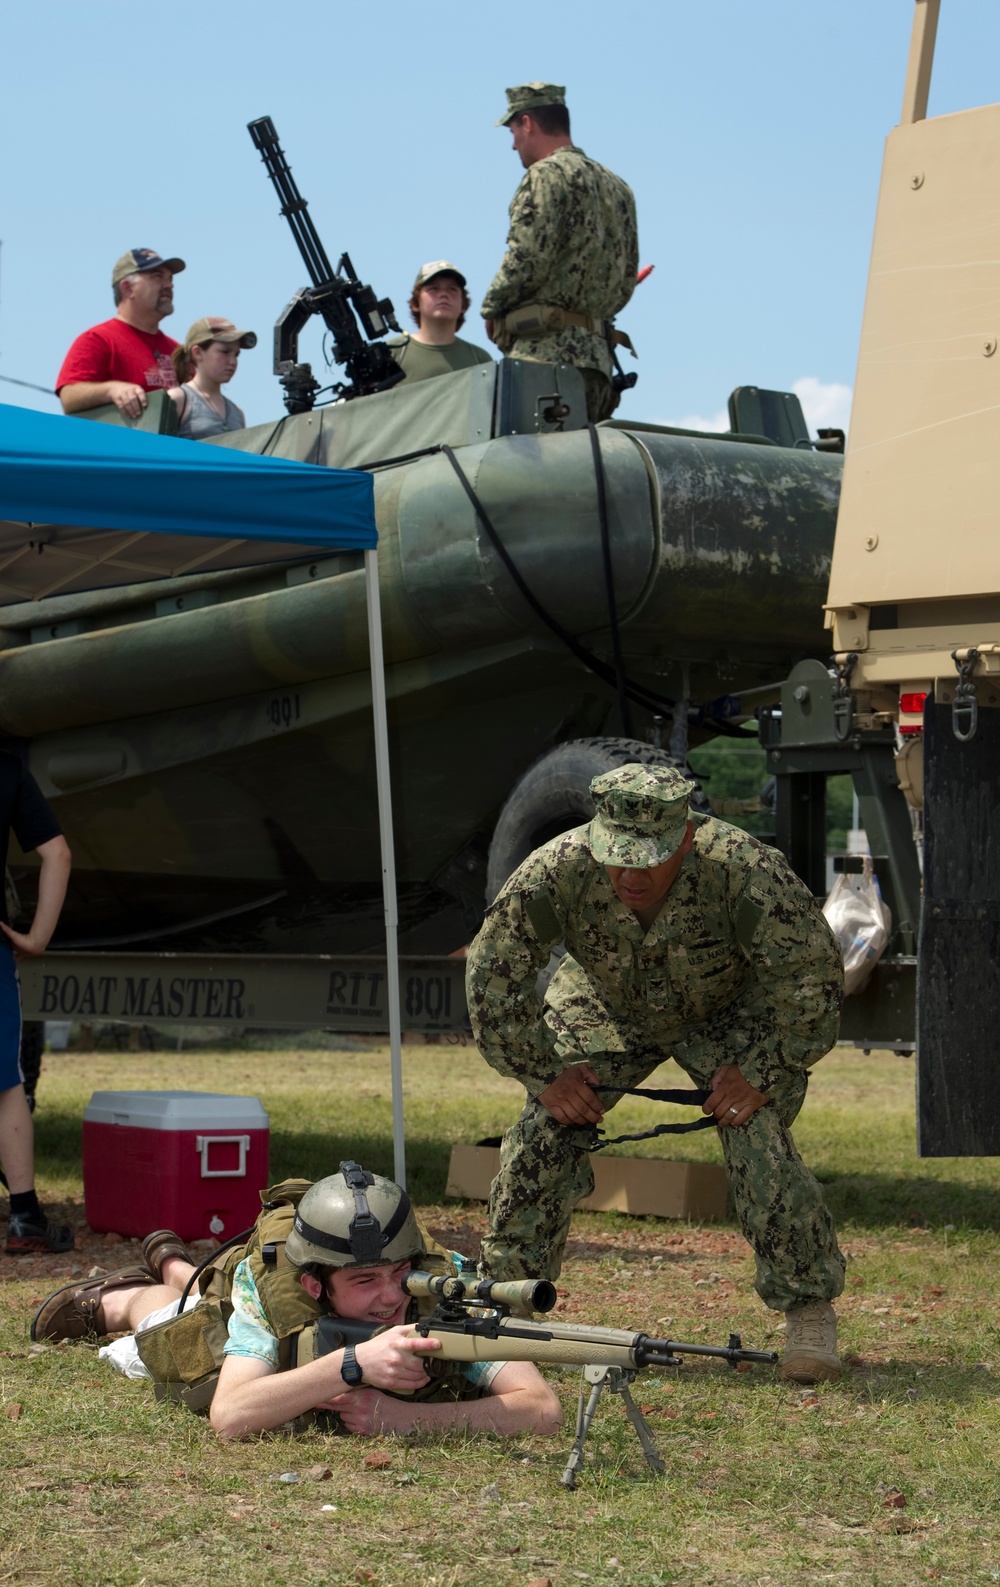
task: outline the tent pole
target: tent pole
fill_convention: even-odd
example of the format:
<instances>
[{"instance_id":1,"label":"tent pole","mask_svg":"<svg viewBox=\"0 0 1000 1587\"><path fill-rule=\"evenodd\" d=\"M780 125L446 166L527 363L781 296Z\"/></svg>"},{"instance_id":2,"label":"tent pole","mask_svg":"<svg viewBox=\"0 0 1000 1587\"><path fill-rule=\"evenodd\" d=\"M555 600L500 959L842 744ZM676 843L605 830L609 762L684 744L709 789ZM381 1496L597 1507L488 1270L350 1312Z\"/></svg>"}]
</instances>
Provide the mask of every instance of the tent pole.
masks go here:
<instances>
[{"instance_id":1,"label":"tent pole","mask_svg":"<svg viewBox=\"0 0 1000 1587\"><path fill-rule=\"evenodd\" d=\"M376 753L376 764L386 938L387 991L389 1022L393 1129L394 1179L405 1189L406 1179L398 951L398 910L393 839L393 827L388 745L388 728L383 646L380 605L377 550L364 551L364 558Z\"/></svg>"}]
</instances>

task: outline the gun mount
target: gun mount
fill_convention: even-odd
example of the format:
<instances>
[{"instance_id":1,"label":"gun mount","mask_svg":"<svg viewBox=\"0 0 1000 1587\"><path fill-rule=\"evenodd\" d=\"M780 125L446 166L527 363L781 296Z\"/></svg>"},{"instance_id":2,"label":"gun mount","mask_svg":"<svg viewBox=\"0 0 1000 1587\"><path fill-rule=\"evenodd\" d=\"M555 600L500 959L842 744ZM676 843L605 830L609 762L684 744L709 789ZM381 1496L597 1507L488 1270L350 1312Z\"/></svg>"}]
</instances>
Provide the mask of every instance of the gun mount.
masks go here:
<instances>
[{"instance_id":1,"label":"gun mount","mask_svg":"<svg viewBox=\"0 0 1000 1587\"><path fill-rule=\"evenodd\" d=\"M298 290L274 323L274 370L284 388L286 409L293 415L311 411L321 390L309 364L298 363L298 334L313 314L320 314L333 337L333 359L345 368L348 379L331 387L336 397L344 400L390 389L405 377L380 338L390 331L400 331L390 299L378 299L372 287L361 282L346 251L333 269L308 210L308 203L300 194L270 117L261 117L247 126L277 193L313 285ZM358 320L368 341L359 333Z\"/></svg>"}]
</instances>

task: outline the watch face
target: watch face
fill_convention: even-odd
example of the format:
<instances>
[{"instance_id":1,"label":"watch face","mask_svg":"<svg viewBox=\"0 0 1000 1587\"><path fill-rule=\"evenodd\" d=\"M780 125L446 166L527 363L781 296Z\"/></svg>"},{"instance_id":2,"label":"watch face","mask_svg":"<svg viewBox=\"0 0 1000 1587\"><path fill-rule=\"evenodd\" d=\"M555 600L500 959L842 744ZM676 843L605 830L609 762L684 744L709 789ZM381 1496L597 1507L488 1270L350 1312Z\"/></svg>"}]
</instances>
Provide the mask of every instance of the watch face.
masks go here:
<instances>
[{"instance_id":1,"label":"watch face","mask_svg":"<svg viewBox=\"0 0 1000 1587\"><path fill-rule=\"evenodd\" d=\"M363 1372L356 1360L354 1346L349 1344L345 1349L341 1370L341 1375L344 1381L353 1386L360 1384L363 1380Z\"/></svg>"}]
</instances>

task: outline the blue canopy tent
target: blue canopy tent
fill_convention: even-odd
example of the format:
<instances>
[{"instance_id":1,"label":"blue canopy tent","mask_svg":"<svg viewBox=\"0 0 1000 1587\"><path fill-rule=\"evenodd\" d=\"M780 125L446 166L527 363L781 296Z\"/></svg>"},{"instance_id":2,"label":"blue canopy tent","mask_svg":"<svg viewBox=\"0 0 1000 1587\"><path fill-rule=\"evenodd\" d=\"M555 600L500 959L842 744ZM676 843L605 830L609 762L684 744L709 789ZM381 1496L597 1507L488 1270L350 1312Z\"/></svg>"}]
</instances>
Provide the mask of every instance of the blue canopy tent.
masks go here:
<instances>
[{"instance_id":1,"label":"blue canopy tent","mask_svg":"<svg viewBox=\"0 0 1000 1587\"><path fill-rule=\"evenodd\" d=\"M395 1178L405 1183L400 1014L398 992L397 909L373 482L369 473L336 470L126 429L50 416L0 404L0 604L174 576L315 556L316 550L360 549L364 554L385 913L392 1083Z\"/></svg>"}]
</instances>

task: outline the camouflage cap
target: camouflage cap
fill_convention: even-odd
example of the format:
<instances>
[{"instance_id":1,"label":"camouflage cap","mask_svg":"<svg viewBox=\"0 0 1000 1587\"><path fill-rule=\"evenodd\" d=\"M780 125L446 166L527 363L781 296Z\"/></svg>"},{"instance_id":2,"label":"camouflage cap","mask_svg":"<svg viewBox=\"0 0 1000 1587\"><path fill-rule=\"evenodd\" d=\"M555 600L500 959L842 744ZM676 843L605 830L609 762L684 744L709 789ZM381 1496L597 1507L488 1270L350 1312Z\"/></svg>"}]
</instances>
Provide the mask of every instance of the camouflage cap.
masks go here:
<instances>
[{"instance_id":1,"label":"camouflage cap","mask_svg":"<svg viewBox=\"0 0 1000 1587\"><path fill-rule=\"evenodd\" d=\"M596 803L596 813L588 828L588 844L595 859L602 864L639 869L655 866L670 858L683 841L689 816L689 798L696 785L673 766L650 766L633 763L596 777L591 783L590 789Z\"/></svg>"},{"instance_id":2,"label":"camouflage cap","mask_svg":"<svg viewBox=\"0 0 1000 1587\"><path fill-rule=\"evenodd\" d=\"M505 126L516 116L542 106L557 105L565 105L565 87L549 83L534 82L506 89L508 105L506 112L494 125Z\"/></svg>"},{"instance_id":3,"label":"camouflage cap","mask_svg":"<svg viewBox=\"0 0 1000 1587\"><path fill-rule=\"evenodd\" d=\"M439 275L449 275L455 278L463 289L467 286L466 278L460 270L447 260L436 260L424 264L420 269L414 282L413 293L416 294L421 288Z\"/></svg>"}]
</instances>

